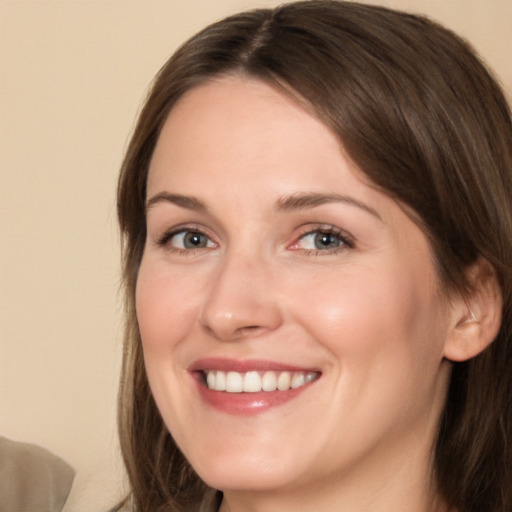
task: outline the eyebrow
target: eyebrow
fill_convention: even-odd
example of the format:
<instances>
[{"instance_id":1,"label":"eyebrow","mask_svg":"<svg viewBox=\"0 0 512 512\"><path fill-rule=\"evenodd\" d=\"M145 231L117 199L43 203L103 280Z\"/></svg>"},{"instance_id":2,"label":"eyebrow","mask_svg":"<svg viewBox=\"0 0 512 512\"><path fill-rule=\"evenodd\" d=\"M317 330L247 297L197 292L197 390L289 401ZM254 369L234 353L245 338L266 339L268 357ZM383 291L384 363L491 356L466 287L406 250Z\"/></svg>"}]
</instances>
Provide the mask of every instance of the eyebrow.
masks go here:
<instances>
[{"instance_id":1,"label":"eyebrow","mask_svg":"<svg viewBox=\"0 0 512 512\"><path fill-rule=\"evenodd\" d=\"M276 210L280 211L303 210L308 208L312 208L331 203L343 203L360 208L361 209L374 216L382 222L383 220L379 213L375 209L360 201L352 197L333 193L326 194L320 193L300 193L282 197L276 202Z\"/></svg>"},{"instance_id":2,"label":"eyebrow","mask_svg":"<svg viewBox=\"0 0 512 512\"><path fill-rule=\"evenodd\" d=\"M206 206L198 199L192 196L187 196L179 194L175 194L166 192L160 192L149 199L146 203L146 211L152 207L156 204L163 202L168 202L176 205L182 208L188 209L194 211L203 213L207 211Z\"/></svg>"},{"instance_id":3,"label":"eyebrow","mask_svg":"<svg viewBox=\"0 0 512 512\"><path fill-rule=\"evenodd\" d=\"M277 201L275 207L277 211L287 211L302 210L312 208L331 203L343 203L357 207L372 215L383 222L382 218L376 210L362 202L352 197L333 193L326 194L322 193L299 193L281 197ZM205 204L195 197L165 192L160 192L149 199L146 204L146 211L158 203L167 202L195 212L204 213L208 210Z\"/></svg>"}]
</instances>

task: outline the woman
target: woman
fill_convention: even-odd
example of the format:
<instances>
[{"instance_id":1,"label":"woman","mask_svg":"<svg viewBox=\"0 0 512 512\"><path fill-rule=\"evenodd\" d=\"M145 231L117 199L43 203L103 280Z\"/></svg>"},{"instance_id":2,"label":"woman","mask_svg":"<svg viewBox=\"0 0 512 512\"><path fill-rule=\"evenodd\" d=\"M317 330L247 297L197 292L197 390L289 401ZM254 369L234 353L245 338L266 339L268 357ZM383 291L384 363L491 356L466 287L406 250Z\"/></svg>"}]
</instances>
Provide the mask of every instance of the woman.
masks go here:
<instances>
[{"instance_id":1,"label":"woman","mask_svg":"<svg viewBox=\"0 0 512 512\"><path fill-rule=\"evenodd\" d=\"M307 1L237 15L210 26L187 42L160 71L141 113L119 177L118 212L123 235L127 322L119 421L134 510L273 511L301 510L506 512L511 509L511 437L512 131L510 112L498 86L464 41L428 20L378 7L332 1Z\"/></svg>"}]
</instances>

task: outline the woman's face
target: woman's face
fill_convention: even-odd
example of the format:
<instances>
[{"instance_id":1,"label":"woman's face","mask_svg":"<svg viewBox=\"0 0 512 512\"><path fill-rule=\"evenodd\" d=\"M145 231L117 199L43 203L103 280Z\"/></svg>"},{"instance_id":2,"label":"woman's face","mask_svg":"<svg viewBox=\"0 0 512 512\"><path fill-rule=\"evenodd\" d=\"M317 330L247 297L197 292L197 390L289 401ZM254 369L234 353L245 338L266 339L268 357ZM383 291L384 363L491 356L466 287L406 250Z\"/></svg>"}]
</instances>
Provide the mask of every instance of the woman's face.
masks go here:
<instances>
[{"instance_id":1,"label":"woman's face","mask_svg":"<svg viewBox=\"0 0 512 512\"><path fill-rule=\"evenodd\" d=\"M450 306L440 290L427 239L396 202L367 184L327 127L275 89L252 79L233 77L210 82L187 93L171 111L159 139L150 166L147 193L147 240L137 282L136 305L148 378L163 419L188 460L209 485L227 491L322 488L357 475L375 476L394 475L409 479L417 470L426 471L451 369L442 354L451 329Z\"/></svg>"}]
</instances>

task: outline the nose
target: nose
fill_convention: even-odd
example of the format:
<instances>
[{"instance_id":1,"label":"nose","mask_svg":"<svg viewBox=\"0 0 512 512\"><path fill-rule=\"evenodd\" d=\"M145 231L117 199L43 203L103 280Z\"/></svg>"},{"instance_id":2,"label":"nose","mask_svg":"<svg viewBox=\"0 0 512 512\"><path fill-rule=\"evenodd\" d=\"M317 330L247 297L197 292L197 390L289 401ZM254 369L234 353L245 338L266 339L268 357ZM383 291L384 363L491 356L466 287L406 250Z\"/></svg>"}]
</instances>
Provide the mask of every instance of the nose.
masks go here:
<instances>
[{"instance_id":1,"label":"nose","mask_svg":"<svg viewBox=\"0 0 512 512\"><path fill-rule=\"evenodd\" d=\"M232 341L248 337L261 335L277 329L282 322L282 317L272 276L267 265L257 259L242 255L226 257L220 262L215 276L211 283L200 314L200 323L214 338L224 341Z\"/></svg>"}]
</instances>

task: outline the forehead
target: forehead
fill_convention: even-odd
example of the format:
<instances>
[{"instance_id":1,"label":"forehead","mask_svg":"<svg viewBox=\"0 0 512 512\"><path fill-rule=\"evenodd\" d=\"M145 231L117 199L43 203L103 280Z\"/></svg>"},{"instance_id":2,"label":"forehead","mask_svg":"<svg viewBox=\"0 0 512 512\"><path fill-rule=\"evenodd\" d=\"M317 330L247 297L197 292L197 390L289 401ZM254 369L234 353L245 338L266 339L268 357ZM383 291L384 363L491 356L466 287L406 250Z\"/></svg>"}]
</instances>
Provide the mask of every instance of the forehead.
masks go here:
<instances>
[{"instance_id":1,"label":"forehead","mask_svg":"<svg viewBox=\"0 0 512 512\"><path fill-rule=\"evenodd\" d=\"M259 180L270 172L278 172L283 178L293 170L296 179L310 171L319 177L330 169L333 173L339 165L361 175L357 168L344 153L342 146L332 131L290 96L258 80L235 76L210 81L187 92L172 109L163 127L151 161L148 186L151 191L161 180L186 182L199 178L206 180L223 177L233 180L242 176L245 180Z\"/></svg>"}]
</instances>

